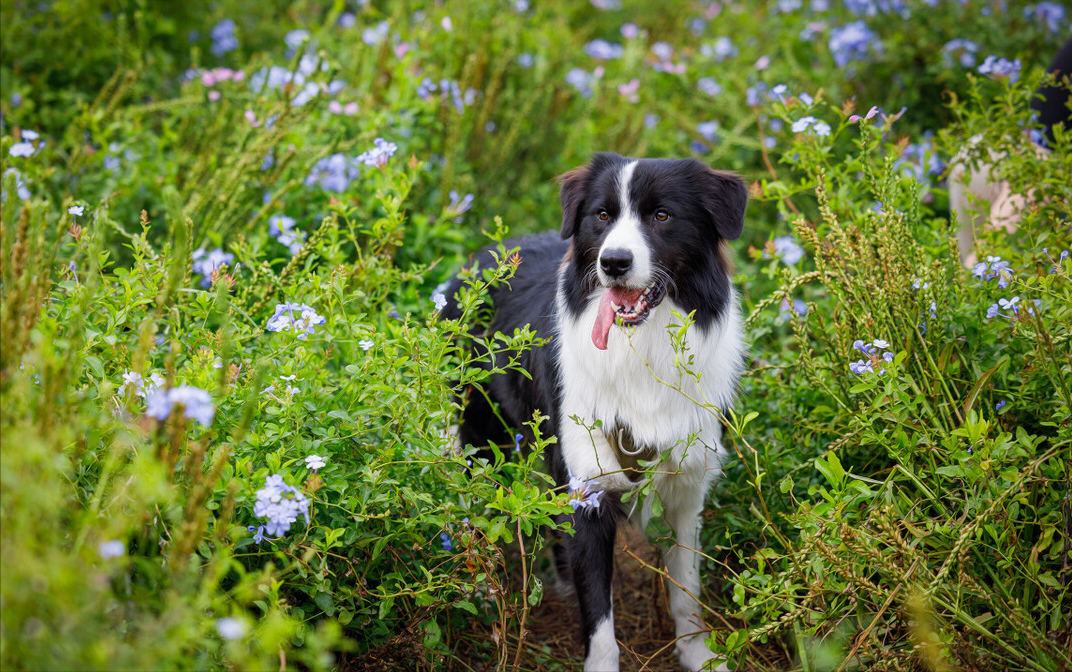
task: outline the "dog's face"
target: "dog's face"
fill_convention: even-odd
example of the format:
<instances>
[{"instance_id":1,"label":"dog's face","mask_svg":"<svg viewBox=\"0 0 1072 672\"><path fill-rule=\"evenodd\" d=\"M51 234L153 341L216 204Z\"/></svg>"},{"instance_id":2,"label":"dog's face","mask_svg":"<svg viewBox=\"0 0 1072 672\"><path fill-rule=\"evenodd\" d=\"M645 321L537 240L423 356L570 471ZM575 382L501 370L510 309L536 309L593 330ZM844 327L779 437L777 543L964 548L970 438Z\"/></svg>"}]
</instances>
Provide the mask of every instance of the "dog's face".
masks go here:
<instances>
[{"instance_id":1,"label":"dog's face","mask_svg":"<svg viewBox=\"0 0 1072 672\"><path fill-rule=\"evenodd\" d=\"M638 325L645 323L651 311L668 296L686 310L710 311L717 316L728 294L727 265L721 250L722 241L741 236L748 191L738 176L715 171L695 159L631 159L612 154L596 154L591 162L562 176L561 199L563 214L561 237L572 240L572 262L580 275L577 289L569 288L568 293L589 296L603 288L601 308L593 336L597 347L603 347L597 334L608 330L611 323Z\"/></svg>"}]
</instances>

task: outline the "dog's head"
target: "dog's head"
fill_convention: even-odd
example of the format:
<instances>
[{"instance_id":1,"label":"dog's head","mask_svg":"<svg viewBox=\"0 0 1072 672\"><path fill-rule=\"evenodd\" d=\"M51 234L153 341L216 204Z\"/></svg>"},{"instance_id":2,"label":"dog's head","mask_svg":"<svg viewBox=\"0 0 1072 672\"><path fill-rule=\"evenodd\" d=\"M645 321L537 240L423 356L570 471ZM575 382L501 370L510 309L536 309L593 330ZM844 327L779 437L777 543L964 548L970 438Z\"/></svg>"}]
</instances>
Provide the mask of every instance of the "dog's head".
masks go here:
<instances>
[{"instance_id":1,"label":"dog's head","mask_svg":"<svg viewBox=\"0 0 1072 672\"><path fill-rule=\"evenodd\" d=\"M632 159L609 153L598 153L589 164L568 172L561 177L562 238L572 240L572 261L580 274L578 291L589 296L603 288L593 339L599 348L606 347L606 335L612 323L640 325L668 295L686 311L697 310L696 322L701 325L719 314L729 294L728 269L722 247L723 242L741 236L748 191L739 176L714 170L696 159Z\"/></svg>"}]
</instances>

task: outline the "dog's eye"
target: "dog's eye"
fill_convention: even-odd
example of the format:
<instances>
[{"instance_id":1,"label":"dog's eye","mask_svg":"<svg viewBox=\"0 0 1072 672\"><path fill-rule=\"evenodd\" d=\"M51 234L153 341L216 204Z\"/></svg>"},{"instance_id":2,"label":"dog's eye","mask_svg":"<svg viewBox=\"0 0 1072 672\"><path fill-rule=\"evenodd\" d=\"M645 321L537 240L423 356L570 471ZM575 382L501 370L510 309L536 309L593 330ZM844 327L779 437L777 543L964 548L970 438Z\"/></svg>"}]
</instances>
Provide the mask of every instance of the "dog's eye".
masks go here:
<instances>
[{"instance_id":1,"label":"dog's eye","mask_svg":"<svg viewBox=\"0 0 1072 672\"><path fill-rule=\"evenodd\" d=\"M598 217L600 221L608 221L610 217L608 212L604 210L602 210L598 212Z\"/></svg>"},{"instance_id":2,"label":"dog's eye","mask_svg":"<svg viewBox=\"0 0 1072 672\"><path fill-rule=\"evenodd\" d=\"M660 209L655 212L654 216L655 220L661 222L665 222L670 219L670 215L667 211Z\"/></svg>"}]
</instances>

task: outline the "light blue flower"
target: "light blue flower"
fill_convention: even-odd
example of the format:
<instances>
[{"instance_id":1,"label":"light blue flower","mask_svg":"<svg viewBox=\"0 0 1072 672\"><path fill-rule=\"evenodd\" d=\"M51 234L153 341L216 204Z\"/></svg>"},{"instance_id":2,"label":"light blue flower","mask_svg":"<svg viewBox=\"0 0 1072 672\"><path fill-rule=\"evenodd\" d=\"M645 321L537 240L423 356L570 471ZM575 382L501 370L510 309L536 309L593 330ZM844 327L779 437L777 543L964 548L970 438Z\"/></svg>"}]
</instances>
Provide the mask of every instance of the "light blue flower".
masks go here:
<instances>
[{"instance_id":1,"label":"light blue flower","mask_svg":"<svg viewBox=\"0 0 1072 672\"><path fill-rule=\"evenodd\" d=\"M376 138L374 141L374 147L364 152L356 157L356 161L370 167L381 168L387 164L388 160L397 150L397 145L382 138Z\"/></svg>"},{"instance_id":2,"label":"light blue flower","mask_svg":"<svg viewBox=\"0 0 1072 672\"><path fill-rule=\"evenodd\" d=\"M269 217L269 234L277 239L279 243L287 247L292 255L297 255L303 248L308 233L299 229L295 229L295 220L285 215L277 214Z\"/></svg>"},{"instance_id":3,"label":"light blue flower","mask_svg":"<svg viewBox=\"0 0 1072 672\"><path fill-rule=\"evenodd\" d=\"M208 392L199 388L187 385L182 385L168 389L157 389L148 396L146 404L146 414L160 421L165 421L170 415L176 405L181 405L184 410L184 417L195 420L206 427L211 426L215 412L214 405Z\"/></svg>"},{"instance_id":4,"label":"light blue flower","mask_svg":"<svg viewBox=\"0 0 1072 672\"><path fill-rule=\"evenodd\" d=\"M287 485L281 475L275 474L266 477L265 487L256 491L257 499L254 506L254 515L268 518L268 522L262 528L262 533L277 537L287 532L300 515L305 517L307 525L309 521L309 499L295 487Z\"/></svg>"},{"instance_id":5,"label":"light blue flower","mask_svg":"<svg viewBox=\"0 0 1072 672\"><path fill-rule=\"evenodd\" d=\"M1021 67L1021 63L1019 59L1015 59L1011 61L990 54L978 68L978 72L994 79L1007 79L1011 82L1017 81Z\"/></svg>"},{"instance_id":6,"label":"light blue flower","mask_svg":"<svg viewBox=\"0 0 1072 672\"><path fill-rule=\"evenodd\" d=\"M309 334L315 334L315 326L326 324L326 317L317 314L314 308L303 303L292 303L286 302L277 305L273 315L266 324L266 330L271 332L292 331L297 334L298 340L305 340Z\"/></svg>"},{"instance_id":7,"label":"light blue flower","mask_svg":"<svg viewBox=\"0 0 1072 672\"><path fill-rule=\"evenodd\" d=\"M832 27L828 45L829 49L838 67L846 67L850 62L865 59L871 51L881 51L881 44L876 33L869 29L863 20L859 20L842 27Z\"/></svg>"},{"instance_id":8,"label":"light blue flower","mask_svg":"<svg viewBox=\"0 0 1072 672\"><path fill-rule=\"evenodd\" d=\"M434 292L431 297L433 301L435 307L435 311L441 311L447 304L447 299L445 295L441 292Z\"/></svg>"},{"instance_id":9,"label":"light blue flower","mask_svg":"<svg viewBox=\"0 0 1072 672\"><path fill-rule=\"evenodd\" d=\"M194 272L202 275L201 286L207 288L213 284L213 275L222 267L232 265L234 260L234 254L223 252L222 248L217 248L210 252L206 252L202 247L192 253L192 268Z\"/></svg>"},{"instance_id":10,"label":"light blue flower","mask_svg":"<svg viewBox=\"0 0 1072 672\"><path fill-rule=\"evenodd\" d=\"M216 625L217 631L223 639L230 640L237 640L244 636L246 630L246 626L241 620L231 617L217 618Z\"/></svg>"},{"instance_id":11,"label":"light blue flower","mask_svg":"<svg viewBox=\"0 0 1072 672\"><path fill-rule=\"evenodd\" d=\"M777 237L772 240L775 249L775 253L786 265L794 265L800 261L805 255L805 250L798 244L793 236L787 235ZM764 258L770 258L768 254L764 252Z\"/></svg>"},{"instance_id":12,"label":"light blue flower","mask_svg":"<svg viewBox=\"0 0 1072 672\"><path fill-rule=\"evenodd\" d=\"M21 158L33 156L36 151L36 148L32 142L26 141L21 141L12 145L9 149L9 155L13 157Z\"/></svg>"},{"instance_id":13,"label":"light blue flower","mask_svg":"<svg viewBox=\"0 0 1072 672\"><path fill-rule=\"evenodd\" d=\"M596 509L600 508L600 498L603 493L603 490L593 490L593 487L598 487L598 481L591 479L581 479L570 474L569 483L568 501L576 512L585 508L592 509Z\"/></svg>"},{"instance_id":14,"label":"light blue flower","mask_svg":"<svg viewBox=\"0 0 1072 672\"><path fill-rule=\"evenodd\" d=\"M976 59L976 54L979 50L979 45L970 40L962 38L957 38L948 41L942 48L942 52L946 57L955 56L962 67L969 68L975 65Z\"/></svg>"},{"instance_id":15,"label":"light blue flower","mask_svg":"<svg viewBox=\"0 0 1072 672\"><path fill-rule=\"evenodd\" d=\"M68 209L68 213L75 216L82 216L84 213L84 206L70 206Z\"/></svg>"},{"instance_id":16,"label":"light blue flower","mask_svg":"<svg viewBox=\"0 0 1072 672\"><path fill-rule=\"evenodd\" d=\"M305 463L307 468L316 471L325 466L326 462L325 458L314 454L315 455L310 455L305 458Z\"/></svg>"},{"instance_id":17,"label":"light blue flower","mask_svg":"<svg viewBox=\"0 0 1072 672\"><path fill-rule=\"evenodd\" d=\"M1024 7L1023 12L1024 16L1030 18L1033 16L1037 19L1045 23L1048 31L1052 33L1059 33L1065 14L1065 8L1062 4L1054 2L1041 2L1035 5L1031 5Z\"/></svg>"},{"instance_id":18,"label":"light blue flower","mask_svg":"<svg viewBox=\"0 0 1072 672\"><path fill-rule=\"evenodd\" d=\"M715 140L719 127L719 123L714 120L707 121L697 124L697 132L703 137L710 142Z\"/></svg>"},{"instance_id":19,"label":"light blue flower","mask_svg":"<svg viewBox=\"0 0 1072 672\"><path fill-rule=\"evenodd\" d=\"M123 542L118 540L110 540L102 542L98 545L98 553L102 559L111 559L121 557L127 553Z\"/></svg>"},{"instance_id":20,"label":"light blue flower","mask_svg":"<svg viewBox=\"0 0 1072 672\"><path fill-rule=\"evenodd\" d=\"M711 96L716 96L720 94L722 90L722 88L713 77L703 77L697 81L697 88L704 93Z\"/></svg>"},{"instance_id":21,"label":"light blue flower","mask_svg":"<svg viewBox=\"0 0 1072 672\"><path fill-rule=\"evenodd\" d=\"M217 24L211 29L210 33L213 43L211 50L214 55L219 56L234 50L238 48L239 44L234 32L236 25L234 21L230 19L224 19Z\"/></svg>"},{"instance_id":22,"label":"light blue flower","mask_svg":"<svg viewBox=\"0 0 1072 672\"><path fill-rule=\"evenodd\" d=\"M373 27L365 29L362 33L362 41L369 46L376 46L382 43L387 37L390 29L390 25L388 21L382 21Z\"/></svg>"},{"instance_id":23,"label":"light blue flower","mask_svg":"<svg viewBox=\"0 0 1072 672\"><path fill-rule=\"evenodd\" d=\"M589 42L584 48L585 53L594 58L601 60L612 60L621 58L624 52L624 48L618 44L611 43L605 40L597 39Z\"/></svg>"}]
</instances>

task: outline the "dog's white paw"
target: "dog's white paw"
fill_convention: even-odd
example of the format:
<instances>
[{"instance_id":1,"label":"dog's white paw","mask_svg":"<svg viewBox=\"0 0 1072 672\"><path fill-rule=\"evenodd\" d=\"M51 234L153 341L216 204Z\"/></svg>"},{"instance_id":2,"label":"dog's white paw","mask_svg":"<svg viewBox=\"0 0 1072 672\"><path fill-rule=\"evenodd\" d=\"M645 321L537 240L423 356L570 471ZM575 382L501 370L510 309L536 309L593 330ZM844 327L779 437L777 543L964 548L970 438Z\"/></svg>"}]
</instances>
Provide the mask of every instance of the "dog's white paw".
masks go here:
<instances>
[{"instance_id":1,"label":"dog's white paw","mask_svg":"<svg viewBox=\"0 0 1072 672\"><path fill-rule=\"evenodd\" d=\"M717 656L706 646L704 636L697 634L678 640L676 648L681 666L690 672L699 672L705 669L704 664ZM710 669L720 672L729 672L728 666L724 662Z\"/></svg>"}]
</instances>

